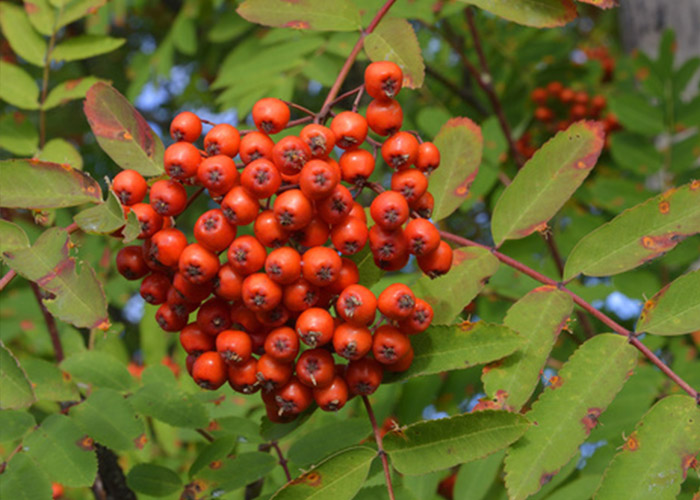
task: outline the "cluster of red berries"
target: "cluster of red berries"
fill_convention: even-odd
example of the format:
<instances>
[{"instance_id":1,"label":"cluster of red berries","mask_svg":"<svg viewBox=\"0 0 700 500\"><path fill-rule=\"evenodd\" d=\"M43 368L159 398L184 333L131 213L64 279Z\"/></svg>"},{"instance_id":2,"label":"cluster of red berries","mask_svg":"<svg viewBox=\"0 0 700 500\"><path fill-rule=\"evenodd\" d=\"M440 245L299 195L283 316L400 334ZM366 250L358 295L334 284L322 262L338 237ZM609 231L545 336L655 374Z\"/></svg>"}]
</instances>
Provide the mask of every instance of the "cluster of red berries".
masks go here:
<instances>
[{"instance_id":1,"label":"cluster of red berries","mask_svg":"<svg viewBox=\"0 0 700 500\"><path fill-rule=\"evenodd\" d=\"M543 136L549 137L554 132L565 130L575 121L586 119L601 120L604 126L606 135L615 130L619 129L619 123L615 115L609 112L605 113L607 102L605 97L601 95L590 96L586 91L576 91L563 85L557 81L552 81L545 87L538 87L533 90L530 97L537 107L534 112L535 120L542 123L545 128ZM532 133L526 131L516 143L518 150L523 157L529 158L533 155L537 148L533 141Z\"/></svg>"},{"instance_id":2,"label":"cluster of red berries","mask_svg":"<svg viewBox=\"0 0 700 500\"><path fill-rule=\"evenodd\" d=\"M450 270L453 251L428 219L434 203L428 189L428 174L439 166L440 154L436 146L400 129L404 116L395 98L404 79L400 67L390 62L371 63L365 71L365 90L373 99L365 116L349 110L336 114L328 128L318 123L306 125L298 136L290 135L275 142L269 137L288 127L291 112L285 101L265 97L254 105L251 116L258 130L242 134L230 124L215 125L204 137L202 151L194 144L202 133L202 122L194 113L182 112L173 121L169 130L175 142L165 150L164 163L168 178L155 181L149 188L142 175L128 169L113 179L112 188L126 209L133 211L140 222L142 245L122 247L117 256L117 269L129 280L143 279L139 292L148 303L160 305L155 318L164 331L180 332L180 341L187 354L187 369L202 388L216 389L228 381L233 389L246 395L260 390L271 420L291 420L315 401L324 411L340 410L351 396L372 394L381 382L384 371L404 371L410 367L414 354L408 336L422 332L432 323L433 309L403 284L391 284L377 297L359 282L358 266L349 258L369 244L376 265L385 270L400 270L413 254L421 270L433 278ZM360 190L375 169L375 156L359 146L367 140L368 128L387 138L381 146L381 157L394 170L390 190L380 192L368 209L374 224L370 229L365 211L342 182ZM189 206L185 185L200 185L220 207L201 213L194 226L194 242L190 243L172 219ZM236 235L239 227L251 225L253 234ZM337 162L330 156L336 146L343 151ZM196 320L188 324L189 315L196 311Z\"/></svg>"}]
</instances>

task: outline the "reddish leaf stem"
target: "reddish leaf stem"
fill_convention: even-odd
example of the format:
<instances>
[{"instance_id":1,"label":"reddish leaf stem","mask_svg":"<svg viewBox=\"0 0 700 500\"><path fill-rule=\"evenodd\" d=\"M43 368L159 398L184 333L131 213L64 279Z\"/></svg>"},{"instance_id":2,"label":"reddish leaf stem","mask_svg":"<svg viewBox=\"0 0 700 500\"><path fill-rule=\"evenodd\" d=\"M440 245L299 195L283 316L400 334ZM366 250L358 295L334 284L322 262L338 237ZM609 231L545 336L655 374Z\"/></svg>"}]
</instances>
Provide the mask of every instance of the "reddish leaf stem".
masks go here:
<instances>
[{"instance_id":1,"label":"reddish leaf stem","mask_svg":"<svg viewBox=\"0 0 700 500\"><path fill-rule=\"evenodd\" d=\"M321 124L329 112L334 100L335 99L353 64L363 46L364 38L369 34L373 32L376 27L389 10L396 0L387 0L375 15L368 26L361 34L351 52L348 56L329 92L319 112L316 116L314 121Z\"/></svg>"},{"instance_id":2,"label":"reddish leaf stem","mask_svg":"<svg viewBox=\"0 0 700 500\"><path fill-rule=\"evenodd\" d=\"M389 465L388 463L387 454L383 447L383 443L380 431L370 402L368 397L363 394L362 399L372 426L378 449L378 454L381 459L385 476L386 484L390 500L395 500Z\"/></svg>"},{"instance_id":3,"label":"reddish leaf stem","mask_svg":"<svg viewBox=\"0 0 700 500\"><path fill-rule=\"evenodd\" d=\"M1 278L0 279L0 291L2 291L12 280L16 275L17 273L12 269L11 269Z\"/></svg>"},{"instance_id":4,"label":"reddish leaf stem","mask_svg":"<svg viewBox=\"0 0 700 500\"><path fill-rule=\"evenodd\" d=\"M277 441L273 441L269 444L275 451L278 457L279 461L279 465L283 468L287 481L289 483L292 479L288 466L288 462L284 456L279 446Z\"/></svg>"},{"instance_id":5,"label":"reddish leaf stem","mask_svg":"<svg viewBox=\"0 0 700 500\"><path fill-rule=\"evenodd\" d=\"M49 312L43 303L41 292L38 285L36 283L29 281L31 287L41 311L49 333L57 362L60 363L64 358L64 353L57 326L55 319Z\"/></svg>"}]
</instances>

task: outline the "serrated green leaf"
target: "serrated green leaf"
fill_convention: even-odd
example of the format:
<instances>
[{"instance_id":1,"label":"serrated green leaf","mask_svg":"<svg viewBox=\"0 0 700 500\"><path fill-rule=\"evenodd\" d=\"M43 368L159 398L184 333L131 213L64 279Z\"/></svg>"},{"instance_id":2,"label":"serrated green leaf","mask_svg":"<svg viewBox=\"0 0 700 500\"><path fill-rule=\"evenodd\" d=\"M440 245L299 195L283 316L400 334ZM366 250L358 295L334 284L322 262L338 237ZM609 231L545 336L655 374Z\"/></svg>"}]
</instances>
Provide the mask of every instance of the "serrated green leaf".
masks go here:
<instances>
[{"instance_id":1,"label":"serrated green leaf","mask_svg":"<svg viewBox=\"0 0 700 500\"><path fill-rule=\"evenodd\" d=\"M216 461L221 460L230 454L234 448L237 442L237 436L229 436L231 435L218 438L212 442L207 444L199 453L189 469L189 476L192 477L205 467L206 467Z\"/></svg>"},{"instance_id":2,"label":"serrated green leaf","mask_svg":"<svg viewBox=\"0 0 700 500\"><path fill-rule=\"evenodd\" d=\"M0 384L3 388L0 392L0 410L11 409L19 409L31 406L36 400L35 395L28 378L17 360L11 352L1 340L0 342Z\"/></svg>"},{"instance_id":3,"label":"serrated green leaf","mask_svg":"<svg viewBox=\"0 0 700 500\"><path fill-rule=\"evenodd\" d=\"M326 456L357 443L371 434L372 430L369 421L363 418L352 418L347 420L335 422L316 428L296 439L286 454L286 458L302 468L319 462ZM333 439L327 438L333 435Z\"/></svg>"},{"instance_id":4,"label":"serrated green leaf","mask_svg":"<svg viewBox=\"0 0 700 500\"><path fill-rule=\"evenodd\" d=\"M178 474L174 471L168 468L158 465L147 463L142 463L134 466L129 472L126 477L127 485L135 491L154 497L166 496L182 488L182 482Z\"/></svg>"},{"instance_id":5,"label":"serrated green leaf","mask_svg":"<svg viewBox=\"0 0 700 500\"><path fill-rule=\"evenodd\" d=\"M278 0L246 0L235 10L239 15L250 22L267 26L326 31L353 31L361 29L359 12L356 6L349 0L339 0L332 2L327 2L323 0L301 0L291 3Z\"/></svg>"},{"instance_id":6,"label":"serrated green leaf","mask_svg":"<svg viewBox=\"0 0 700 500\"><path fill-rule=\"evenodd\" d=\"M87 174L68 166L36 160L29 160L13 159L0 162L0 206L11 208L55 208L68 207L88 203L100 202L102 195L100 185Z\"/></svg>"},{"instance_id":7,"label":"serrated green leaf","mask_svg":"<svg viewBox=\"0 0 700 500\"><path fill-rule=\"evenodd\" d=\"M79 327L96 328L108 324L107 304L102 286L95 273L88 263L78 261L70 256L70 239L67 231L61 228L50 228L43 233L30 248L14 250L3 254L4 261L14 270L26 278L39 284L41 288L51 293L51 297L43 298L42 302L55 317Z\"/></svg>"},{"instance_id":8,"label":"serrated green leaf","mask_svg":"<svg viewBox=\"0 0 700 500\"><path fill-rule=\"evenodd\" d=\"M113 389L103 388L92 392L87 399L70 409L70 418L87 434L97 442L111 449L121 451L131 450L142 446L145 430L143 419L135 413L128 401L119 393Z\"/></svg>"},{"instance_id":9,"label":"serrated green leaf","mask_svg":"<svg viewBox=\"0 0 700 500\"><path fill-rule=\"evenodd\" d=\"M24 8L7 2L0 2L0 26L5 37L16 54L30 63L40 67L44 67L44 61L47 49L47 44L44 38L34 29ZM7 73L5 73L5 64L2 67L3 78L1 80L7 79Z\"/></svg>"},{"instance_id":10,"label":"serrated green leaf","mask_svg":"<svg viewBox=\"0 0 700 500\"><path fill-rule=\"evenodd\" d=\"M216 491L226 492L236 490L269 474L277 465L277 459L268 453L258 452L246 452L230 458L225 458L220 465L216 469L208 467L201 470L197 477L213 483Z\"/></svg>"},{"instance_id":11,"label":"serrated green leaf","mask_svg":"<svg viewBox=\"0 0 700 500\"><path fill-rule=\"evenodd\" d=\"M125 243L129 243L136 240L141 231L139 222L134 212L130 211L126 218L126 224L122 230L122 234L123 236L122 241Z\"/></svg>"},{"instance_id":12,"label":"serrated green leaf","mask_svg":"<svg viewBox=\"0 0 700 500\"><path fill-rule=\"evenodd\" d=\"M522 25L542 28L563 26L577 17L576 7L573 0L521 0L514 2L507 0L461 0L462 2L474 5L493 14L508 20Z\"/></svg>"},{"instance_id":13,"label":"serrated green leaf","mask_svg":"<svg viewBox=\"0 0 700 500\"><path fill-rule=\"evenodd\" d=\"M0 498L16 500L52 500L52 487L51 482L40 465L31 460L25 453L17 453L7 465L7 468L0 478Z\"/></svg>"},{"instance_id":14,"label":"serrated green leaf","mask_svg":"<svg viewBox=\"0 0 700 500\"><path fill-rule=\"evenodd\" d=\"M49 91L48 95L42 106L43 110L47 110L66 103L71 100L84 98L87 92L91 86L98 82L109 83L108 81L90 76L87 77L65 81L57 85Z\"/></svg>"},{"instance_id":15,"label":"serrated green leaf","mask_svg":"<svg viewBox=\"0 0 700 500\"><path fill-rule=\"evenodd\" d=\"M19 66L0 60L0 72L3 76L0 79L0 98L10 104L22 109L33 110L39 108L39 88L35 80Z\"/></svg>"},{"instance_id":16,"label":"serrated green leaf","mask_svg":"<svg viewBox=\"0 0 700 500\"><path fill-rule=\"evenodd\" d=\"M594 497L598 500L625 498L656 500L675 499L680 492L682 484L695 457L700 451L700 410L692 398L684 395L666 396L655 404L643 418L628 438L622 449L611 462Z\"/></svg>"},{"instance_id":17,"label":"serrated green leaf","mask_svg":"<svg viewBox=\"0 0 700 500\"><path fill-rule=\"evenodd\" d=\"M38 149L39 138L37 129L34 125L26 116L18 112L14 112L16 113L3 115L0 119L0 147L15 155L24 156L32 156Z\"/></svg>"},{"instance_id":18,"label":"serrated green leaf","mask_svg":"<svg viewBox=\"0 0 700 500\"><path fill-rule=\"evenodd\" d=\"M471 185L477 175L478 169L482 159L483 139L480 127L468 118L460 117L451 119L444 124L433 141L441 152L441 163L439 167L430 177L430 191L435 200L432 216L433 221L439 221L449 216L459 207L469 194Z\"/></svg>"},{"instance_id":19,"label":"serrated green leaf","mask_svg":"<svg viewBox=\"0 0 700 500\"><path fill-rule=\"evenodd\" d=\"M52 35L56 18L56 16L53 8L47 0L24 0L24 9L27 14L29 20L36 30L43 35L48 36Z\"/></svg>"},{"instance_id":20,"label":"serrated green leaf","mask_svg":"<svg viewBox=\"0 0 700 500\"><path fill-rule=\"evenodd\" d=\"M569 295L553 286L542 286L533 290L513 305L509 310L504 321L504 325L519 333L525 342L514 354L483 371L482 379L485 393L492 398L500 391L505 391L503 397L507 406L518 412L528 400L538 384L540 373L561 330L565 325L573 309L573 301Z\"/></svg>"},{"instance_id":21,"label":"serrated green leaf","mask_svg":"<svg viewBox=\"0 0 700 500\"><path fill-rule=\"evenodd\" d=\"M192 17L188 16L184 8L174 21L172 28L173 38L173 42L178 51L182 53L190 56L195 54L197 49L197 35L195 21Z\"/></svg>"},{"instance_id":22,"label":"serrated green leaf","mask_svg":"<svg viewBox=\"0 0 700 500\"><path fill-rule=\"evenodd\" d=\"M431 305L434 311L433 324L451 324L466 305L474 299L483 287L485 280L495 273L499 266L499 262L488 250L474 247L463 247L453 250L453 265L448 273L435 279L424 276L417 281L413 287L417 295L421 297Z\"/></svg>"},{"instance_id":23,"label":"serrated green leaf","mask_svg":"<svg viewBox=\"0 0 700 500\"><path fill-rule=\"evenodd\" d=\"M460 466L454 486L454 500L481 500L485 498L488 492L497 476L505 455L505 451L499 451L479 460L467 463Z\"/></svg>"},{"instance_id":24,"label":"serrated green leaf","mask_svg":"<svg viewBox=\"0 0 700 500\"><path fill-rule=\"evenodd\" d=\"M146 415L157 419L176 427L195 428L207 426L209 419L206 409L203 404L190 395L185 393L175 386L168 386L166 391L161 383L147 383L134 393L130 401L136 410Z\"/></svg>"},{"instance_id":25,"label":"serrated green leaf","mask_svg":"<svg viewBox=\"0 0 700 500\"><path fill-rule=\"evenodd\" d=\"M700 269L683 275L664 287L651 298L645 304L635 328L635 332L646 332L658 335L679 335L692 332L700 329Z\"/></svg>"},{"instance_id":26,"label":"serrated green leaf","mask_svg":"<svg viewBox=\"0 0 700 500\"><path fill-rule=\"evenodd\" d=\"M29 239L23 229L19 226L11 222L4 220L0 220L0 253L2 253L18 249L27 249L30 245Z\"/></svg>"},{"instance_id":27,"label":"serrated green leaf","mask_svg":"<svg viewBox=\"0 0 700 500\"><path fill-rule=\"evenodd\" d=\"M48 141L38 155L38 159L45 162L49 162L64 165L68 165L77 170L82 170L83 166L83 160L81 155L73 145L64 139L57 138Z\"/></svg>"},{"instance_id":28,"label":"serrated green leaf","mask_svg":"<svg viewBox=\"0 0 700 500\"><path fill-rule=\"evenodd\" d=\"M512 500L523 499L536 492L574 456L579 446L596 426L598 418L622 387L637 361L637 352L629 343L626 337L612 334L600 334L585 342L565 363L557 377L533 405L528 417L533 423L523 437L510 448L505 459L506 487Z\"/></svg>"},{"instance_id":29,"label":"serrated green leaf","mask_svg":"<svg viewBox=\"0 0 700 500\"><path fill-rule=\"evenodd\" d=\"M608 99L608 103L612 111L624 128L632 132L638 133L648 137L658 134L664 131L664 120L661 108L653 105L639 93L628 92L626 93L612 96Z\"/></svg>"},{"instance_id":30,"label":"serrated green leaf","mask_svg":"<svg viewBox=\"0 0 700 500\"><path fill-rule=\"evenodd\" d=\"M578 242L567 259L564 274L564 280L568 280L582 273L591 276L607 276L617 274L639 266L671 250L683 239L700 231L700 181L695 181L676 189L672 189L623 212L608 223L591 232Z\"/></svg>"},{"instance_id":31,"label":"serrated green leaf","mask_svg":"<svg viewBox=\"0 0 700 500\"><path fill-rule=\"evenodd\" d=\"M531 424L527 418L518 414L500 411L485 410L481 412L459 415L453 417L416 423L400 430L387 433L384 439L384 447L391 459L392 464L401 474L416 475L444 469L481 458L506 447L522 436Z\"/></svg>"},{"instance_id":32,"label":"serrated green leaf","mask_svg":"<svg viewBox=\"0 0 700 500\"><path fill-rule=\"evenodd\" d=\"M566 130L558 133L540 148L523 167L501 195L494 209L492 221L492 232L495 243L499 247L506 239L519 239L527 236L544 226L561 208L586 178L596 163L605 141L604 131L601 123L589 121L581 121L573 124Z\"/></svg>"},{"instance_id":33,"label":"serrated green leaf","mask_svg":"<svg viewBox=\"0 0 700 500\"><path fill-rule=\"evenodd\" d=\"M153 131L141 114L114 88L102 82L98 82L93 85L88 92L84 104L84 110L91 128L103 150L123 169L133 169L146 176L160 175L164 170L163 163L164 147L162 141Z\"/></svg>"},{"instance_id":34,"label":"serrated green leaf","mask_svg":"<svg viewBox=\"0 0 700 500\"><path fill-rule=\"evenodd\" d=\"M226 42L244 33L249 27L248 23L238 15L232 11L222 11L217 17L213 25L207 32L207 39L213 43L221 43Z\"/></svg>"},{"instance_id":35,"label":"serrated green leaf","mask_svg":"<svg viewBox=\"0 0 700 500\"><path fill-rule=\"evenodd\" d=\"M133 384L132 378L125 366L113 356L103 352L93 350L77 353L67 358L61 363L60 367L74 377L77 381L87 383L99 388L109 388L121 391L129 390Z\"/></svg>"},{"instance_id":36,"label":"serrated green leaf","mask_svg":"<svg viewBox=\"0 0 700 500\"><path fill-rule=\"evenodd\" d=\"M600 476L592 474L584 474L568 482L556 490L551 494L546 496L546 500L589 500L595 491L597 486L600 481Z\"/></svg>"},{"instance_id":37,"label":"serrated green leaf","mask_svg":"<svg viewBox=\"0 0 700 500\"><path fill-rule=\"evenodd\" d=\"M475 323L466 323L461 325L447 326L434 325L424 332L411 337L411 341L414 351L414 360L410 367L407 371L395 374L385 374L385 380L389 382L436 373L467 368L476 365L488 363L504 357L512 353L523 345L523 340L512 330L503 326L480 321Z\"/></svg>"},{"instance_id":38,"label":"serrated green leaf","mask_svg":"<svg viewBox=\"0 0 700 500\"><path fill-rule=\"evenodd\" d=\"M74 216L74 220L83 231L93 234L109 234L124 226L126 222L121 204L115 194L110 190L107 200L103 203L86 209L80 212Z\"/></svg>"},{"instance_id":39,"label":"serrated green leaf","mask_svg":"<svg viewBox=\"0 0 700 500\"><path fill-rule=\"evenodd\" d=\"M75 385L68 374L61 371L56 364L37 358L27 358L23 360L22 365L34 389L37 400L43 400L60 402L61 401L80 401L80 395Z\"/></svg>"},{"instance_id":40,"label":"serrated green leaf","mask_svg":"<svg viewBox=\"0 0 700 500\"><path fill-rule=\"evenodd\" d=\"M616 163L625 169L645 175L649 175L659 170L663 165L664 159L662 155L648 139L641 135L623 130L615 133L610 136L610 152Z\"/></svg>"},{"instance_id":41,"label":"serrated green leaf","mask_svg":"<svg viewBox=\"0 0 700 500\"><path fill-rule=\"evenodd\" d=\"M121 38L113 38L108 36L96 35L81 35L65 40L56 46L51 55L52 62L83 60L103 54L111 52L122 46L126 40Z\"/></svg>"},{"instance_id":42,"label":"serrated green leaf","mask_svg":"<svg viewBox=\"0 0 700 500\"><path fill-rule=\"evenodd\" d=\"M71 1L57 0L48 0L57 7L63 6L58 17L57 25L57 29L96 12L101 7L107 3L107 0L75 0Z\"/></svg>"},{"instance_id":43,"label":"serrated green leaf","mask_svg":"<svg viewBox=\"0 0 700 500\"><path fill-rule=\"evenodd\" d=\"M341 451L325 460L315 468L285 485L272 496L270 500L319 500L323 499L346 500L351 500L360 489L366 478L373 460L377 455L376 451L368 447L358 446Z\"/></svg>"},{"instance_id":44,"label":"serrated green leaf","mask_svg":"<svg viewBox=\"0 0 700 500\"><path fill-rule=\"evenodd\" d=\"M423 84L425 73L425 67L419 43L413 28L406 19L394 18L385 18L379 24L374 31L366 36L364 40L364 48L371 61L391 61L400 66L403 72L403 87L410 88L420 88Z\"/></svg>"},{"instance_id":45,"label":"serrated green leaf","mask_svg":"<svg viewBox=\"0 0 700 500\"><path fill-rule=\"evenodd\" d=\"M93 484L97 471L97 460L91 443L85 443L86 436L70 418L60 414L53 414L44 420L38 428L24 439L23 445L28 456L40 466L51 480L72 487L85 487Z\"/></svg>"},{"instance_id":46,"label":"serrated green leaf","mask_svg":"<svg viewBox=\"0 0 700 500\"><path fill-rule=\"evenodd\" d=\"M31 428L36 425L35 419L29 412L19 410L3 409L0 413L0 443L3 443L21 438Z\"/></svg>"}]
</instances>

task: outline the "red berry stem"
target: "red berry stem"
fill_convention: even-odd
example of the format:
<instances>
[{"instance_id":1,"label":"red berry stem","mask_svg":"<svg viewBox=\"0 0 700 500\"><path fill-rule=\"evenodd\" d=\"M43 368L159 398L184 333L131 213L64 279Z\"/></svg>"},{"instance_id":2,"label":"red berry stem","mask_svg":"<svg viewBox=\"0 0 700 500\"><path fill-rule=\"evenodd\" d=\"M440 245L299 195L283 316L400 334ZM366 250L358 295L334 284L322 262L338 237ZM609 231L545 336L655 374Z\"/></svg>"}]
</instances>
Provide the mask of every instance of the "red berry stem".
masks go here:
<instances>
[{"instance_id":1,"label":"red berry stem","mask_svg":"<svg viewBox=\"0 0 700 500\"><path fill-rule=\"evenodd\" d=\"M365 88L364 84L360 86L355 99L352 106L352 111L356 113L361 99L364 93Z\"/></svg>"},{"instance_id":2,"label":"red berry stem","mask_svg":"<svg viewBox=\"0 0 700 500\"><path fill-rule=\"evenodd\" d=\"M331 102L331 106L335 106L336 105L344 99L350 96L359 92L363 89L364 85L360 85L360 86L345 92L337 97Z\"/></svg>"},{"instance_id":3,"label":"red berry stem","mask_svg":"<svg viewBox=\"0 0 700 500\"><path fill-rule=\"evenodd\" d=\"M287 481L288 482L293 481L288 467L288 462L284 456L282 451L279 446L277 441L273 441L269 444L275 451L278 457L280 466L283 468Z\"/></svg>"},{"instance_id":4,"label":"red berry stem","mask_svg":"<svg viewBox=\"0 0 700 500\"><path fill-rule=\"evenodd\" d=\"M372 426L378 449L378 454L381 459L385 476L386 484L390 500L395 500L395 496L391 479L391 475L386 452L383 447L382 437L370 402L367 396L363 395L362 399Z\"/></svg>"}]
</instances>

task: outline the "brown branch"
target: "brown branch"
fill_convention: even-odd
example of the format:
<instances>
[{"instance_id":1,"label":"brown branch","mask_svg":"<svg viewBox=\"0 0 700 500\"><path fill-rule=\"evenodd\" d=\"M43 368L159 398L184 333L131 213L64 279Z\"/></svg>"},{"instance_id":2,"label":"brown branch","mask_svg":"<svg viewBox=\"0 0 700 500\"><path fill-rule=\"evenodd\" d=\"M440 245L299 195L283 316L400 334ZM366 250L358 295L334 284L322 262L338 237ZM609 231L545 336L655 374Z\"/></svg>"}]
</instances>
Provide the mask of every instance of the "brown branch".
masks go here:
<instances>
[{"instance_id":1,"label":"brown branch","mask_svg":"<svg viewBox=\"0 0 700 500\"><path fill-rule=\"evenodd\" d=\"M197 428L196 431L198 433L204 437L208 442L213 442L214 440L213 436L203 429L199 428Z\"/></svg>"},{"instance_id":2,"label":"brown branch","mask_svg":"<svg viewBox=\"0 0 700 500\"><path fill-rule=\"evenodd\" d=\"M11 269L1 278L0 279L0 291L2 291L12 280L17 274L13 269Z\"/></svg>"},{"instance_id":3,"label":"brown branch","mask_svg":"<svg viewBox=\"0 0 700 500\"><path fill-rule=\"evenodd\" d=\"M381 459L383 467L387 489L390 500L395 500L389 465L386 452L383 447L383 443L379 428L370 402L367 396L363 394L362 399L372 426L378 449L378 454Z\"/></svg>"},{"instance_id":4,"label":"brown branch","mask_svg":"<svg viewBox=\"0 0 700 500\"><path fill-rule=\"evenodd\" d=\"M60 363L64 358L64 353L57 326L55 319L49 312L43 303L42 293L37 284L30 281L30 287L31 287L41 311L49 333L57 362Z\"/></svg>"}]
</instances>

